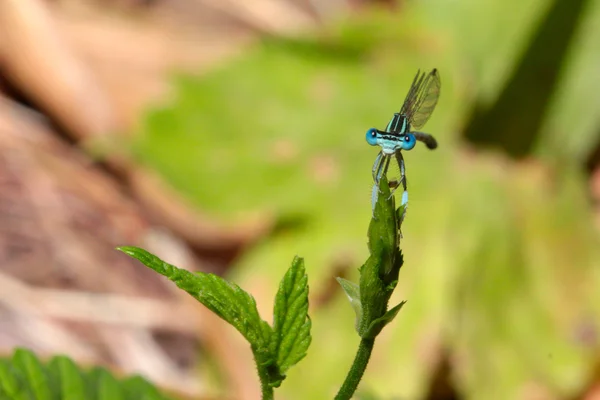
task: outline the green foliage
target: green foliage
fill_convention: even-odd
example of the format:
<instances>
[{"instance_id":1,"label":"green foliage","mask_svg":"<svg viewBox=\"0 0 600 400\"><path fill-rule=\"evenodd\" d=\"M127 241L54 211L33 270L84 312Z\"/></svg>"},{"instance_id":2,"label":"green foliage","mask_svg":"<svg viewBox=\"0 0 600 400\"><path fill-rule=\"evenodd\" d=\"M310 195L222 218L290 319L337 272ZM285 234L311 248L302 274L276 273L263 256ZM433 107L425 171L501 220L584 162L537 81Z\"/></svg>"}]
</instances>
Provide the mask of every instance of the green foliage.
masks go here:
<instances>
[{"instance_id":1,"label":"green foliage","mask_svg":"<svg viewBox=\"0 0 600 400\"><path fill-rule=\"evenodd\" d=\"M467 398L503 399L520 397L524 387L535 381L555 394L573 393L586 379L593 351L573 338L581 323L599 324L597 261L599 247L593 228L585 178L580 167L598 139L600 76L594 72L598 57L600 0L588 0L583 20L563 61L556 90L552 94L534 149L546 157L517 165L491 152L464 151L461 136L476 102L488 109L502 93L554 0L495 0L488 2L431 1L406 3L398 14L364 13L327 28L327 40L312 38L256 44L240 57L201 77L178 77L174 85L176 101L150 113L134 147L140 159L156 170L204 211L230 224L249 213L266 212L285 222L293 217L301 222L260 241L240 258L233 273L239 283L261 274L275 291L290 253L296 251L312 261L305 267L315 283L331 275L331 261L343 254L356 266L368 257L364 242L365 220L370 217L369 194L370 171L376 152L364 143L364 131L371 126L382 128L401 103L416 69L438 67L443 84L439 105L425 128L438 139L441 147L432 154L418 147L405 155L412 208L403 225L407 262L416 267L403 270L397 290L411 302L385 331L390 345L367 380L380 396L423 397L433 369L422 361L423 349L438 343L449 348L461 371L475 372L456 375L457 390ZM357 339L354 332L338 331L353 312L335 303L312 314L313 343L305 361L289 373L283 391L288 399L321 398L345 372L334 367L323 373L323 359L336 366L352 362L343 350ZM354 287L341 284L353 300L363 295ZM525 79L518 93L531 90ZM399 372L397 365L411 365Z\"/></svg>"},{"instance_id":2,"label":"green foliage","mask_svg":"<svg viewBox=\"0 0 600 400\"><path fill-rule=\"evenodd\" d=\"M362 306L360 296L360 289L359 285L355 283L340 277L337 277L336 279L344 291L355 313L355 328L358 333L361 325L362 317Z\"/></svg>"},{"instance_id":3,"label":"green foliage","mask_svg":"<svg viewBox=\"0 0 600 400\"><path fill-rule=\"evenodd\" d=\"M275 300L273 329L274 333L272 340L273 352L277 358L277 364L281 373L285 373L289 368L304 358L311 341L310 331L311 327L311 322L308 316L308 281L305 271L303 259L296 257L281 281Z\"/></svg>"},{"instance_id":4,"label":"green foliage","mask_svg":"<svg viewBox=\"0 0 600 400\"><path fill-rule=\"evenodd\" d=\"M535 142L539 141L542 125L552 94L558 85L562 65L578 24L582 16L586 0L555 0L542 18L541 22L524 53L519 59L514 71L496 102L487 110L481 110L481 105L476 103L473 117L466 128L464 135L472 142L500 146L514 157L522 157L531 154ZM543 65L543 74L540 70Z\"/></svg>"},{"instance_id":5,"label":"green foliage","mask_svg":"<svg viewBox=\"0 0 600 400\"><path fill-rule=\"evenodd\" d=\"M176 267L163 261L159 258L143 249L135 247L120 247L119 250L138 260L148 267L173 281L178 287L186 291L201 303L238 330L250 344L258 362L262 364L269 365L275 362L269 349L272 333L271 327L260 318L254 298L238 286L215 275L201 272L193 273Z\"/></svg>"},{"instance_id":6,"label":"green foliage","mask_svg":"<svg viewBox=\"0 0 600 400\"><path fill-rule=\"evenodd\" d=\"M193 273L167 263L143 249L135 247L119 247L118 249L169 279L239 331L249 343L255 358L263 389L267 387L278 387L285 378L285 372L304 357L311 341L311 324L308 314L308 279L305 271L303 259L296 257L282 280L275 299L273 328L265 321L260 318L254 298L238 286L213 274L199 272Z\"/></svg>"},{"instance_id":7,"label":"green foliage","mask_svg":"<svg viewBox=\"0 0 600 400\"><path fill-rule=\"evenodd\" d=\"M367 261L360 269L360 284L356 285L346 280L337 278L346 293L356 314L356 321L355 326L358 334L361 338L356 356L348 374L336 396L335 400L349 400L353 397L367 367L374 344L375 339L386 325L392 321L406 302L402 302L388 311L388 302L397 284L398 274L404 262L399 248L401 235L401 227L407 207L403 206L396 209L394 197L391 195L387 177L383 176L374 188L376 198L372 217L368 232L370 256Z\"/></svg>"},{"instance_id":8,"label":"green foliage","mask_svg":"<svg viewBox=\"0 0 600 400\"><path fill-rule=\"evenodd\" d=\"M120 400L164 400L168 399L149 383L139 376L135 376L124 379L117 379L109 372L102 368L97 368L87 371L81 369L71 360L63 355L52 358L49 362L42 362L29 350L17 349L11 358L0 359L0 398L4 400Z\"/></svg>"},{"instance_id":9,"label":"green foliage","mask_svg":"<svg viewBox=\"0 0 600 400\"><path fill-rule=\"evenodd\" d=\"M407 301L403 301L392 308L388 310L380 317L373 319L370 324L364 333L362 337L368 338L372 338L377 336L385 326L391 322L396 316L400 310Z\"/></svg>"},{"instance_id":10,"label":"green foliage","mask_svg":"<svg viewBox=\"0 0 600 400\"><path fill-rule=\"evenodd\" d=\"M399 272L403 264L403 258L399 246L401 223L404 213L404 207L395 208L395 199L390 193L387 179L384 175L380 182L378 197L368 231L368 246L371 254L364 265L360 269L360 285L338 278L338 281L344 290L356 314L356 329L360 337L364 339L373 338L378 335L383 327L394 318L402 306L404 302L388 311L388 302L396 286Z\"/></svg>"}]
</instances>

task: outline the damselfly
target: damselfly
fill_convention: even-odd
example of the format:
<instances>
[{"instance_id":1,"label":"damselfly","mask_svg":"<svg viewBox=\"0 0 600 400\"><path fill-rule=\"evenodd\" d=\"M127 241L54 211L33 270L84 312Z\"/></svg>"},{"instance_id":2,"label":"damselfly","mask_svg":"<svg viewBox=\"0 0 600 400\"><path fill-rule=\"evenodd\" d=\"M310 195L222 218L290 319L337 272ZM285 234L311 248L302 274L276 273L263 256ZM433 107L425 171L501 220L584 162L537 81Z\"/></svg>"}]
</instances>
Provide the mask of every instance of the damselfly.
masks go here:
<instances>
[{"instance_id":1,"label":"damselfly","mask_svg":"<svg viewBox=\"0 0 600 400\"><path fill-rule=\"evenodd\" d=\"M366 141L373 146L379 145L381 149L375 160L372 171L373 178L375 182L372 195L372 205L374 209L378 193L378 185L382 176L387 173L394 156L400 175L398 180L387 178L393 193L402 184L403 191L401 205L406 206L408 199L407 184L404 159L401 153L402 149L407 151L413 149L417 140L422 142L430 149L437 148L437 142L432 135L411 129L420 129L425 125L435 108L439 97L441 84L437 68L428 73L418 71L414 79L399 113L395 113L384 131L373 128L369 129L366 134Z\"/></svg>"}]
</instances>

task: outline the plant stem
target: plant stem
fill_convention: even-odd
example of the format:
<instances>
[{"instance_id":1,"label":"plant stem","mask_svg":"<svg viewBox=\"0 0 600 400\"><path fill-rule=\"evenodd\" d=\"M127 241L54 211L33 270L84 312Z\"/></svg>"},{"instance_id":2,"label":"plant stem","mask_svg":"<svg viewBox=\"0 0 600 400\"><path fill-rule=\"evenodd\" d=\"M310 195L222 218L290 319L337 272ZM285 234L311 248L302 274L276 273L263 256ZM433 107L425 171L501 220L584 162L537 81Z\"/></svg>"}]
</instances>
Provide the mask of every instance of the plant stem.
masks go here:
<instances>
[{"instance_id":1,"label":"plant stem","mask_svg":"<svg viewBox=\"0 0 600 400\"><path fill-rule=\"evenodd\" d=\"M357 388L359 383L361 380L367 366L372 351L374 346L374 337L369 339L361 339L354 361L342 386L336 396L334 400L350 400Z\"/></svg>"},{"instance_id":2,"label":"plant stem","mask_svg":"<svg viewBox=\"0 0 600 400\"><path fill-rule=\"evenodd\" d=\"M265 382L261 382L261 386L262 400L273 400L274 398L274 389Z\"/></svg>"},{"instance_id":3,"label":"plant stem","mask_svg":"<svg viewBox=\"0 0 600 400\"><path fill-rule=\"evenodd\" d=\"M262 400L274 400L274 388L269 384L268 371L257 362L257 368L261 386Z\"/></svg>"}]
</instances>

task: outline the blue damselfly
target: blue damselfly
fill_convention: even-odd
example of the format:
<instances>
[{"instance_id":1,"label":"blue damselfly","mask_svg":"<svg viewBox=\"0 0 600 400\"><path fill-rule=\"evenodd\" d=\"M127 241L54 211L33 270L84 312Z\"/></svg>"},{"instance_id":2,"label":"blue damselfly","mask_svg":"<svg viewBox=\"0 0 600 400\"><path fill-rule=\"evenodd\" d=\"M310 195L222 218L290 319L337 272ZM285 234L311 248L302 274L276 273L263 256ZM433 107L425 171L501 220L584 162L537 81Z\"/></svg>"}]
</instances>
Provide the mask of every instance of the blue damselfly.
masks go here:
<instances>
[{"instance_id":1,"label":"blue damselfly","mask_svg":"<svg viewBox=\"0 0 600 400\"><path fill-rule=\"evenodd\" d=\"M436 106L440 92L441 83L437 69L434 69L428 73L418 71L413 81L400 111L393 116L384 131L373 128L369 129L366 134L366 141L373 146L380 146L381 150L375 160L372 171L373 178L375 183L372 194L372 203L373 209L379 192L377 188L382 175L387 174L393 157L399 169L400 175L398 179L388 179L393 193L401 185L403 189L401 205L406 207L408 200L407 183L404 159L401 150L412 150L418 140L422 142L430 149L437 148L437 142L433 136L413 129L420 129L425 125Z\"/></svg>"}]
</instances>

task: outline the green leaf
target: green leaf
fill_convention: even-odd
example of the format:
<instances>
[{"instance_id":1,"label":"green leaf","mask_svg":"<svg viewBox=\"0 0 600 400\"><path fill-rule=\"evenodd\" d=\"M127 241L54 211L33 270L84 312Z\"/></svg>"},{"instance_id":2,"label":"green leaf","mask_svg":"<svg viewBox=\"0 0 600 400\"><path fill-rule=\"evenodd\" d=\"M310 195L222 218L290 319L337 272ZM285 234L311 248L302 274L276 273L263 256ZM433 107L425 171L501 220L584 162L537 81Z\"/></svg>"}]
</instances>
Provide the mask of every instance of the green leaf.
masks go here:
<instances>
[{"instance_id":1,"label":"green leaf","mask_svg":"<svg viewBox=\"0 0 600 400\"><path fill-rule=\"evenodd\" d=\"M400 215L404 219L405 208L401 207L396 211L394 197L391 196L387 178L383 175L379 185L379 193L368 231L368 245L371 255L385 253L393 257L382 257L382 262L379 267L381 277L388 282L397 279L397 275L390 279L390 273L392 276L398 271L394 271L394 255L399 244L399 233L401 220L397 217Z\"/></svg>"},{"instance_id":2,"label":"green leaf","mask_svg":"<svg viewBox=\"0 0 600 400\"><path fill-rule=\"evenodd\" d=\"M161 396L157 389L153 387L150 383L140 376L136 375L126 379L124 382L124 390L128 399L156 400L160 400Z\"/></svg>"},{"instance_id":3,"label":"green leaf","mask_svg":"<svg viewBox=\"0 0 600 400\"><path fill-rule=\"evenodd\" d=\"M359 283L360 291L360 297L362 309L362 317L358 331L360 337L365 338L372 322L384 315L387 309L387 304L392 292L391 290L387 289L387 284L383 282L380 276L381 266L390 263L391 258L384 247L380 245L379 249L379 253L373 253L367 260L360 270L360 279Z\"/></svg>"},{"instance_id":4,"label":"green leaf","mask_svg":"<svg viewBox=\"0 0 600 400\"><path fill-rule=\"evenodd\" d=\"M97 388L96 396L98 400L124 400L124 392L120 386L118 381L105 369L100 367L94 369L91 373L91 379L93 379Z\"/></svg>"},{"instance_id":5,"label":"green leaf","mask_svg":"<svg viewBox=\"0 0 600 400\"><path fill-rule=\"evenodd\" d=\"M359 293L361 308L361 318L358 323L357 330L362 339L375 337L400 309L400 305L391 310L387 310L389 300L397 283L400 268L403 264L403 257L399 248L400 238L400 226L405 215L406 207L395 208L394 198L390 193L390 189L386 177L382 176L378 188L379 194L376 201L368 231L370 256L360 270Z\"/></svg>"},{"instance_id":6,"label":"green leaf","mask_svg":"<svg viewBox=\"0 0 600 400\"><path fill-rule=\"evenodd\" d=\"M20 371L14 367L12 361L6 360L0 360L0 393L2 399L21 400L25 400L29 398L29 396L25 388L25 380Z\"/></svg>"},{"instance_id":7,"label":"green leaf","mask_svg":"<svg viewBox=\"0 0 600 400\"><path fill-rule=\"evenodd\" d=\"M176 267L163 261L159 258L143 249L135 247L118 247L119 250L143 263L143 264L171 280L180 288L187 292L212 311L239 331L250 344L259 364L267 365L275 361L274 356L269 348L272 332L271 326L260 318L254 298L235 284L229 282L213 274L199 272L194 273Z\"/></svg>"},{"instance_id":8,"label":"green leaf","mask_svg":"<svg viewBox=\"0 0 600 400\"><path fill-rule=\"evenodd\" d=\"M385 326L391 322L396 316L406 301L402 301L401 303L386 312L383 316L376 319L372 321L369 327L365 333L362 337L365 338L373 338L377 336Z\"/></svg>"},{"instance_id":9,"label":"green leaf","mask_svg":"<svg viewBox=\"0 0 600 400\"><path fill-rule=\"evenodd\" d=\"M350 281L343 278L337 277L336 279L341 286L347 296L350 303L354 311L356 316L355 323L355 328L359 333L360 322L362 318L362 306L360 300L360 290L359 285L355 283Z\"/></svg>"},{"instance_id":10,"label":"green leaf","mask_svg":"<svg viewBox=\"0 0 600 400\"><path fill-rule=\"evenodd\" d=\"M82 374L77 367L74 362L67 357L61 356L57 356L52 359L48 365L48 369L51 377L51 381L53 385L57 384L56 391L60 399L65 400L76 400L89 398L90 393L86 393L86 386Z\"/></svg>"},{"instance_id":11,"label":"green leaf","mask_svg":"<svg viewBox=\"0 0 600 400\"><path fill-rule=\"evenodd\" d=\"M311 321L308 315L308 280L305 270L303 258L296 257L281 281L275 299L273 332L272 340L273 352L277 358L277 365L282 375L291 367L304 357L311 342Z\"/></svg>"},{"instance_id":12,"label":"green leaf","mask_svg":"<svg viewBox=\"0 0 600 400\"><path fill-rule=\"evenodd\" d=\"M37 400L52 400L52 395L48 377L42 365L32 352L24 349L17 349L14 354L12 360L13 364L22 372L28 384L27 384L33 396Z\"/></svg>"},{"instance_id":13,"label":"green leaf","mask_svg":"<svg viewBox=\"0 0 600 400\"><path fill-rule=\"evenodd\" d=\"M122 380L117 379L109 372L102 368L96 368L90 371L83 370L67 357L61 356L55 357L46 363L39 360L35 354L25 349L17 349L11 358L5 359L0 359L0 400L36 400L40 399L63 400L169 400L153 386L141 378L136 376Z\"/></svg>"}]
</instances>

